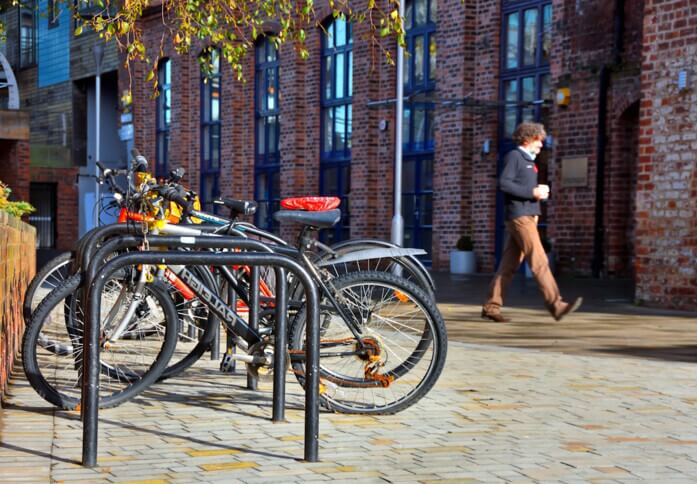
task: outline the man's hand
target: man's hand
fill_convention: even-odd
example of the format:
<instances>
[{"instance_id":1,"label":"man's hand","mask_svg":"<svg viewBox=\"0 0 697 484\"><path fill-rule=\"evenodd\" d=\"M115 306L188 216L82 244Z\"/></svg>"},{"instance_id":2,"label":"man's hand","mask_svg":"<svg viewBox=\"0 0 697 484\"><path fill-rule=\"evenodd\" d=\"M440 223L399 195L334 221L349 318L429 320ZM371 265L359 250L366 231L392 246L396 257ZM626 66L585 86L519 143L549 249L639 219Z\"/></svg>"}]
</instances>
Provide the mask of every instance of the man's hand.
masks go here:
<instances>
[{"instance_id":1,"label":"man's hand","mask_svg":"<svg viewBox=\"0 0 697 484\"><path fill-rule=\"evenodd\" d=\"M541 184L536 186L533 190L533 198L536 200L544 200L548 199L549 195L549 186L547 185Z\"/></svg>"}]
</instances>

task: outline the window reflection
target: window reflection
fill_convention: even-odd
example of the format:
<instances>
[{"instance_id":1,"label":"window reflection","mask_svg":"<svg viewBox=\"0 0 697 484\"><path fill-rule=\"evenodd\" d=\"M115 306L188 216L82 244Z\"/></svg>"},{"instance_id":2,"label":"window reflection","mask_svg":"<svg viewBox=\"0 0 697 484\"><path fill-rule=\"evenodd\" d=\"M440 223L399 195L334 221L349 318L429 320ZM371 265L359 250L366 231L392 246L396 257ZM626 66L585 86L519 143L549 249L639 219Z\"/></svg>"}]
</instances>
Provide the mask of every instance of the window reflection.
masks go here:
<instances>
[{"instance_id":1,"label":"window reflection","mask_svg":"<svg viewBox=\"0 0 697 484\"><path fill-rule=\"evenodd\" d=\"M171 107L172 103L171 82L171 61L168 59L161 59L158 63L158 96L156 100L157 123L156 128L156 158L155 175L158 177L163 177L167 175L170 156L169 155L170 150L169 133L172 120L172 111Z\"/></svg>"},{"instance_id":2,"label":"window reflection","mask_svg":"<svg viewBox=\"0 0 697 484\"><path fill-rule=\"evenodd\" d=\"M523 58L524 65L533 65L536 61L536 55L538 43L537 27L538 23L538 9L529 9L524 12L524 60Z\"/></svg>"},{"instance_id":3,"label":"window reflection","mask_svg":"<svg viewBox=\"0 0 697 484\"><path fill-rule=\"evenodd\" d=\"M436 38L435 34L431 34L429 42L429 81L434 81L436 78L436 70L437 66L436 61Z\"/></svg>"},{"instance_id":4,"label":"window reflection","mask_svg":"<svg viewBox=\"0 0 697 484\"><path fill-rule=\"evenodd\" d=\"M519 37L518 24L519 15L517 12L507 16L507 28L506 37L507 41L506 54L506 67L510 69L518 67L518 43Z\"/></svg>"},{"instance_id":5,"label":"window reflection","mask_svg":"<svg viewBox=\"0 0 697 484\"><path fill-rule=\"evenodd\" d=\"M547 62L549 61L551 46L552 22L552 5L551 4L543 6L543 25L542 48L542 52L543 60Z\"/></svg>"}]
</instances>

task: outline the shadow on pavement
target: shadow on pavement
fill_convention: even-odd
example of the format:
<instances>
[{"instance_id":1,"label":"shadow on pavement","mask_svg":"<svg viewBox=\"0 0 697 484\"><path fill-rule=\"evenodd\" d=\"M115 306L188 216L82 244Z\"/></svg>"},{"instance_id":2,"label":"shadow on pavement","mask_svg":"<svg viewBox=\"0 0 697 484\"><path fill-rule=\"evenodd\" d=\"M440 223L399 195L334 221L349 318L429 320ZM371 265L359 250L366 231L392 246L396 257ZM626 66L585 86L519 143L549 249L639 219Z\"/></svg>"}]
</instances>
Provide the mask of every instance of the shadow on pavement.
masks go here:
<instances>
[{"instance_id":1,"label":"shadow on pavement","mask_svg":"<svg viewBox=\"0 0 697 484\"><path fill-rule=\"evenodd\" d=\"M683 345L663 347L623 347L601 348L590 350L600 353L609 354L619 356L629 356L668 361L673 361L693 363L697 363L697 344L691 345Z\"/></svg>"},{"instance_id":2,"label":"shadow on pavement","mask_svg":"<svg viewBox=\"0 0 697 484\"><path fill-rule=\"evenodd\" d=\"M523 348L574 354L587 354L646 358L669 361L697 362L697 313L644 307L633 304L634 296L632 280L577 278L562 278L558 280L561 292L568 301L581 295L584 299L581 310L556 323L544 308L542 298L534 280L517 275L512 282L507 293L503 313L513 321L506 323L497 323L481 320L480 313L492 275L482 274L459 276L446 273L433 273L437 288L437 301L446 321L450 340L476 344Z\"/></svg>"}]
</instances>

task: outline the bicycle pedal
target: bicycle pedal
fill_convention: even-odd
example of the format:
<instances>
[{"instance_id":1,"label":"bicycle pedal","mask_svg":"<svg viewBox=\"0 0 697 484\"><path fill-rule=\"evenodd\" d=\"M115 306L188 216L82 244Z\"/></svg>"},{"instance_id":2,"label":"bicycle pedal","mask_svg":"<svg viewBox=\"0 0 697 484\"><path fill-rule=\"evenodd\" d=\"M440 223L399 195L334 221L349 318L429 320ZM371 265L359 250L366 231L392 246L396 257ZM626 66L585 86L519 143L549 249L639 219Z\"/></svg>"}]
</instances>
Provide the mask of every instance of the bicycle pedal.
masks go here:
<instances>
[{"instance_id":1,"label":"bicycle pedal","mask_svg":"<svg viewBox=\"0 0 697 484\"><path fill-rule=\"evenodd\" d=\"M223 373L234 373L236 368L236 362L233 358L234 355L226 353L223 357L220 364L220 371Z\"/></svg>"}]
</instances>

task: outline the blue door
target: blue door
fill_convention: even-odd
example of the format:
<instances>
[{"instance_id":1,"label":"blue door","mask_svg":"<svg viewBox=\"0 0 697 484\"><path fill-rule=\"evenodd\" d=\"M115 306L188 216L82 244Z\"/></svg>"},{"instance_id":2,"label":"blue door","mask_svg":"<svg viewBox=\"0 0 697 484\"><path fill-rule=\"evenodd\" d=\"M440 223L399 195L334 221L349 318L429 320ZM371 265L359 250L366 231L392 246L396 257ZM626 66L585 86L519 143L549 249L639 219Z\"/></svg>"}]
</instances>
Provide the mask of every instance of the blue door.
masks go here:
<instances>
[{"instance_id":1,"label":"blue door","mask_svg":"<svg viewBox=\"0 0 697 484\"><path fill-rule=\"evenodd\" d=\"M432 227L433 173L433 154L427 155L405 157L403 161L403 177L402 206L404 221L404 246L422 248L428 252L423 258L424 263L431 263L432 243Z\"/></svg>"}]
</instances>

